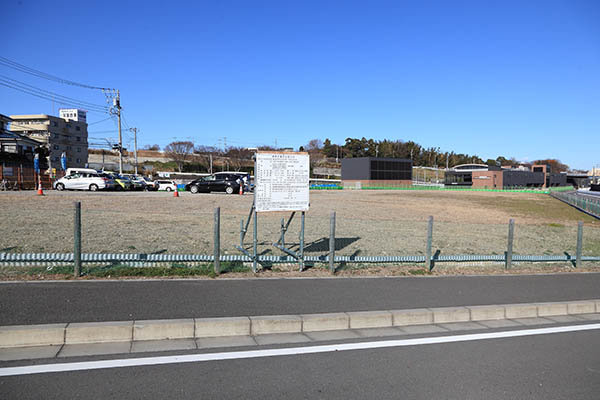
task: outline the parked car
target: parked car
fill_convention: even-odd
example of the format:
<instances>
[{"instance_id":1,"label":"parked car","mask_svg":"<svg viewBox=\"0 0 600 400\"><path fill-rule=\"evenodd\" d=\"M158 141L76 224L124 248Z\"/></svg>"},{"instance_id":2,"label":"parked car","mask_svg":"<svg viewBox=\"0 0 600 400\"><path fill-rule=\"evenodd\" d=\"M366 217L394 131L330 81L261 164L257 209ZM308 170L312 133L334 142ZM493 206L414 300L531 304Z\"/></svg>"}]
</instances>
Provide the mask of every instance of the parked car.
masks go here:
<instances>
[{"instance_id":1,"label":"parked car","mask_svg":"<svg viewBox=\"0 0 600 400\"><path fill-rule=\"evenodd\" d=\"M131 181L133 186L133 190L146 190L146 181L141 176L133 174L125 174L127 175L123 175L123 176Z\"/></svg>"},{"instance_id":2,"label":"parked car","mask_svg":"<svg viewBox=\"0 0 600 400\"><path fill-rule=\"evenodd\" d=\"M239 192L240 187L242 180L238 175L221 173L199 178L185 185L186 191L190 191L192 193L221 191L230 194Z\"/></svg>"},{"instance_id":3,"label":"parked car","mask_svg":"<svg viewBox=\"0 0 600 400\"><path fill-rule=\"evenodd\" d=\"M169 192L174 191L177 189L177 185L174 181L168 180L159 180L157 181L159 185L158 190L162 190L167 191Z\"/></svg>"},{"instance_id":4,"label":"parked car","mask_svg":"<svg viewBox=\"0 0 600 400\"><path fill-rule=\"evenodd\" d=\"M77 173L81 174L82 173L100 173L103 171L94 170L96 169L86 168L67 168L65 172L65 176L72 175Z\"/></svg>"},{"instance_id":5,"label":"parked car","mask_svg":"<svg viewBox=\"0 0 600 400\"><path fill-rule=\"evenodd\" d=\"M106 179L106 180L109 184L109 189L116 189L117 184L118 185L112 174L107 173L103 172L99 172L99 176Z\"/></svg>"},{"instance_id":6,"label":"parked car","mask_svg":"<svg viewBox=\"0 0 600 400\"><path fill-rule=\"evenodd\" d=\"M112 172L104 172L109 175L110 175L112 179L116 182L115 187L116 190L132 190L133 188L133 183L127 178L116 173Z\"/></svg>"},{"instance_id":7,"label":"parked car","mask_svg":"<svg viewBox=\"0 0 600 400\"><path fill-rule=\"evenodd\" d=\"M248 192L253 190L253 184L250 183L250 174L246 172L234 172L228 171L226 172L218 172L214 174L217 179L234 180L241 179L243 183L243 191Z\"/></svg>"},{"instance_id":8,"label":"parked car","mask_svg":"<svg viewBox=\"0 0 600 400\"><path fill-rule=\"evenodd\" d=\"M54 189L61 191L66 189L69 190L86 190L95 191L103 189L110 189L112 184L110 180L97 173L85 172L83 173L74 173L70 175L67 175L55 181L53 185Z\"/></svg>"},{"instance_id":9,"label":"parked car","mask_svg":"<svg viewBox=\"0 0 600 400\"><path fill-rule=\"evenodd\" d=\"M159 185L158 181L150 179L151 178L146 177L142 177L146 185L145 188L145 190L150 191L156 191L159 189Z\"/></svg>"}]
</instances>

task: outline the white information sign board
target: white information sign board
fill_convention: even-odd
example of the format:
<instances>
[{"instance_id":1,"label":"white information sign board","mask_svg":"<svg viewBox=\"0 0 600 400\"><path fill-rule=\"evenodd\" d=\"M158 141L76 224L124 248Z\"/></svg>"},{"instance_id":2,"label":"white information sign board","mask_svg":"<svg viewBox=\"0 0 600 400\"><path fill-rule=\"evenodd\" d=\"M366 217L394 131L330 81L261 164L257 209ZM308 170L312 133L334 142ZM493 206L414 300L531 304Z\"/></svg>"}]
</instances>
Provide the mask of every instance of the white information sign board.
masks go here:
<instances>
[{"instance_id":1,"label":"white information sign board","mask_svg":"<svg viewBox=\"0 0 600 400\"><path fill-rule=\"evenodd\" d=\"M295 152L256 152L256 159L254 197L256 212L277 211L307 211L309 207L309 153Z\"/></svg>"}]
</instances>

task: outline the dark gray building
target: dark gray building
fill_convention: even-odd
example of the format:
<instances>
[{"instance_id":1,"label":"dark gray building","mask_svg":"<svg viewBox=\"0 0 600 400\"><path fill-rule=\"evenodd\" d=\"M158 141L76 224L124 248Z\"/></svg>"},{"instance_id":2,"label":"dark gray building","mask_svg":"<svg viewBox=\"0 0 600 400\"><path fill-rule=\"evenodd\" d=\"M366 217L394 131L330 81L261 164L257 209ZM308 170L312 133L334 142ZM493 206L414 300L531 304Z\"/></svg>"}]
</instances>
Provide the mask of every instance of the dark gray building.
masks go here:
<instances>
[{"instance_id":1,"label":"dark gray building","mask_svg":"<svg viewBox=\"0 0 600 400\"><path fill-rule=\"evenodd\" d=\"M504 170L502 172L503 178L502 176L503 188L524 187L542 187L544 184L544 172L537 172L518 170Z\"/></svg>"},{"instance_id":2,"label":"dark gray building","mask_svg":"<svg viewBox=\"0 0 600 400\"><path fill-rule=\"evenodd\" d=\"M352 187L361 186L389 186L412 185L412 161L408 159L390 158L361 157L359 158L348 158L342 159L342 182L344 186Z\"/></svg>"}]
</instances>

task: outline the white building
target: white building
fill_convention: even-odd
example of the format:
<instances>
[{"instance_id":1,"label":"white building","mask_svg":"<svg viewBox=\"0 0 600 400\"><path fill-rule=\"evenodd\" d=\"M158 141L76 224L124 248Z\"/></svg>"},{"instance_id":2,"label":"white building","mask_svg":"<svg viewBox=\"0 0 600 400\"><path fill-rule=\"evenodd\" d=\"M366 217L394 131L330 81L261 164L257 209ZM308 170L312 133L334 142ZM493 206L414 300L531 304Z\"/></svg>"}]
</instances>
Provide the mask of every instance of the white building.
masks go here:
<instances>
[{"instance_id":1,"label":"white building","mask_svg":"<svg viewBox=\"0 0 600 400\"><path fill-rule=\"evenodd\" d=\"M86 111L73 109L59 109L61 117L57 117L43 114L21 115L12 115L9 127L10 131L19 133L37 141L49 150L48 163L50 168L60 169L60 159L62 152L66 153L67 159L67 167L85 167L88 162L88 136L86 118Z\"/></svg>"},{"instance_id":2,"label":"white building","mask_svg":"<svg viewBox=\"0 0 600 400\"><path fill-rule=\"evenodd\" d=\"M78 109L59 109L59 114L60 118L61 118L68 121L73 121L87 123L86 118L86 111L85 111Z\"/></svg>"}]
</instances>

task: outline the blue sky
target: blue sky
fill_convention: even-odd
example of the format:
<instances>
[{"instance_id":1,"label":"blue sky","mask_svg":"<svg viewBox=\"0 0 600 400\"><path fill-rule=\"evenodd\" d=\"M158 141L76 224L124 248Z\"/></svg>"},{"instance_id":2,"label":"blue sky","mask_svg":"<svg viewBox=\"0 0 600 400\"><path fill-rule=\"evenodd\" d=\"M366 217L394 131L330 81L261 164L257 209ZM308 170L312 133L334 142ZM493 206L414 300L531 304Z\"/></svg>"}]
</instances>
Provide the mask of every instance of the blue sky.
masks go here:
<instances>
[{"instance_id":1,"label":"blue sky","mask_svg":"<svg viewBox=\"0 0 600 400\"><path fill-rule=\"evenodd\" d=\"M244 146L271 145L298 147L317 137L342 144L347 137L411 140L447 151L476 154L485 159L502 156L520 159L558 158L572 167L589 169L600 162L600 1L559 1L291 1L87 2L4 0L0 33L3 38L1 56L62 78L120 90L126 123L139 128L138 146L190 139L199 144ZM0 86L0 114L53 113L53 103ZM105 104L103 93L38 79L0 65L0 74L60 94L95 103ZM115 124L111 119L89 126L90 138L117 138ZM89 113L89 123L108 117ZM131 134L126 133L125 142L131 142Z\"/></svg>"}]
</instances>

